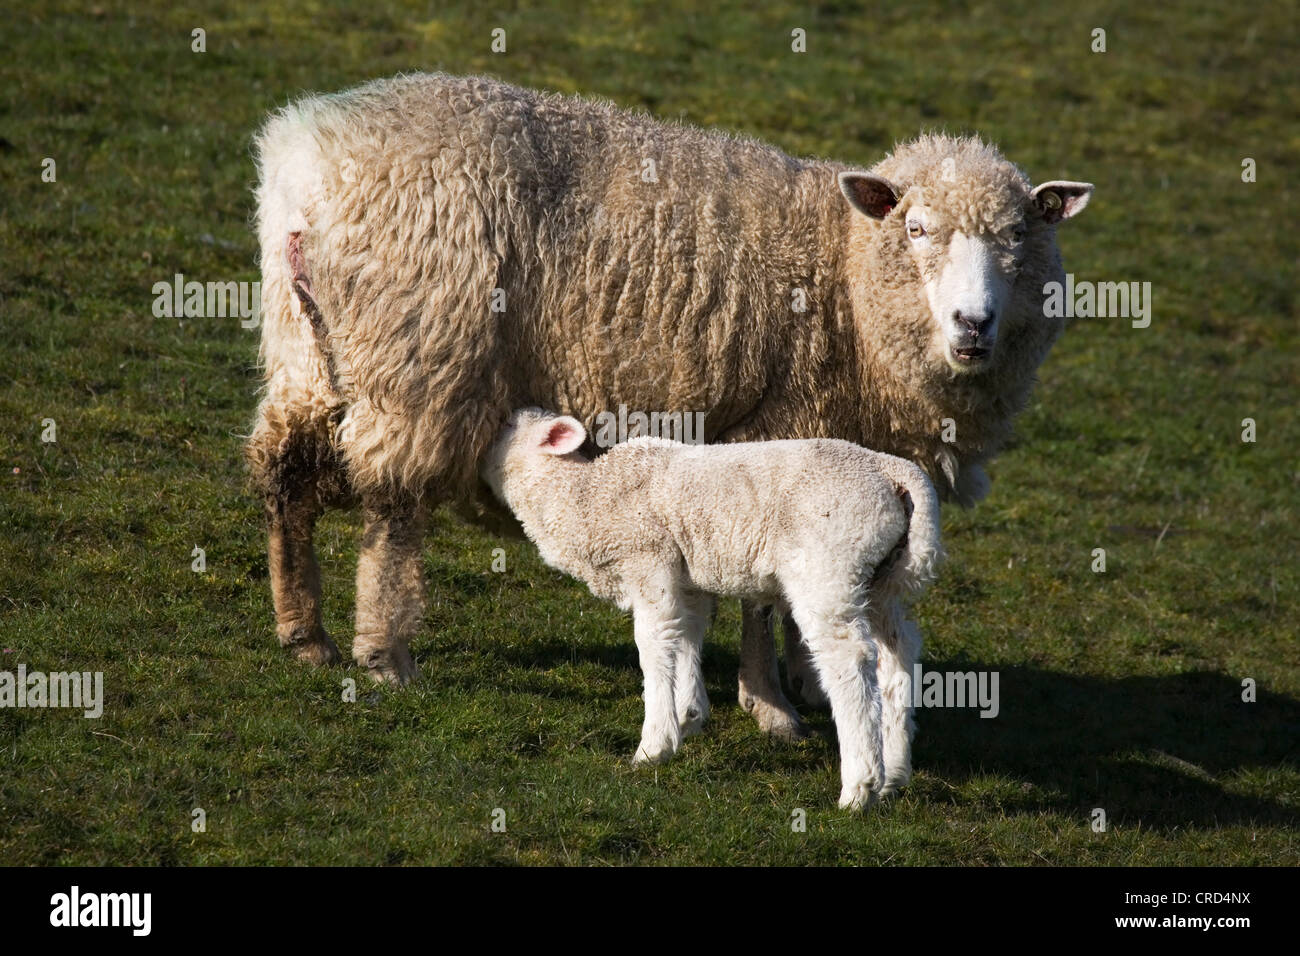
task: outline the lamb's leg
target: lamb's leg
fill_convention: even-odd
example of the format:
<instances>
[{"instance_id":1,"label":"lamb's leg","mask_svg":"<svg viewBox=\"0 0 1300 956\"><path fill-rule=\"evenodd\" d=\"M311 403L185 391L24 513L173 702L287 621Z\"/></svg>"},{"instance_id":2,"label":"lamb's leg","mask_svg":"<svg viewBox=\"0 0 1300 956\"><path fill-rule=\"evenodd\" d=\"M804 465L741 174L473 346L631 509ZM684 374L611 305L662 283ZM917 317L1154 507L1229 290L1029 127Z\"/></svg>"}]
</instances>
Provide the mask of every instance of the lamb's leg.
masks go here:
<instances>
[{"instance_id":1,"label":"lamb's leg","mask_svg":"<svg viewBox=\"0 0 1300 956\"><path fill-rule=\"evenodd\" d=\"M877 800L882 784L881 696L876 676L877 652L876 640L866 615L847 617L796 608L795 612L821 682L829 697L840 746L842 789L838 805L851 810L865 809Z\"/></svg>"},{"instance_id":2,"label":"lamb's leg","mask_svg":"<svg viewBox=\"0 0 1300 956\"><path fill-rule=\"evenodd\" d=\"M880 796L887 798L909 783L911 775L911 744L915 728L912 708L914 667L919 658L922 644L919 628L908 616L896 599L884 612L879 645L880 652L878 678L882 697L882 733L885 782Z\"/></svg>"},{"instance_id":3,"label":"lamb's leg","mask_svg":"<svg viewBox=\"0 0 1300 956\"><path fill-rule=\"evenodd\" d=\"M783 625L787 679L792 692L796 699L810 707L823 710L829 708L830 704L817 678L808 647L802 639L798 626L791 614L787 613L783 619Z\"/></svg>"},{"instance_id":4,"label":"lamb's leg","mask_svg":"<svg viewBox=\"0 0 1300 956\"><path fill-rule=\"evenodd\" d=\"M364 529L357 574L356 632L353 649L353 657L378 682L404 684L417 677L418 671L409 651L409 643L419 629L424 609L424 590L421 549L425 512L422 506L410 500L368 498L363 501Z\"/></svg>"},{"instance_id":5,"label":"lamb's leg","mask_svg":"<svg viewBox=\"0 0 1300 956\"><path fill-rule=\"evenodd\" d=\"M295 658L316 665L331 664L339 660L339 650L322 625L320 572L312 542L315 521L330 496L326 490L340 483L341 475L330 461L326 421L266 401L260 410L258 422L245 450L255 486L262 495L268 528L268 565L279 643Z\"/></svg>"},{"instance_id":6,"label":"lamb's leg","mask_svg":"<svg viewBox=\"0 0 1300 956\"><path fill-rule=\"evenodd\" d=\"M680 643L687 639L684 634L684 618L689 615L679 596L670 591L659 592L654 601L639 599L634 602L634 631L643 673L644 693L644 718L641 740L633 759L635 763L662 763L671 757L680 747L682 735L675 704L674 684Z\"/></svg>"},{"instance_id":7,"label":"lamb's leg","mask_svg":"<svg viewBox=\"0 0 1300 956\"><path fill-rule=\"evenodd\" d=\"M753 715L763 731L784 740L795 741L806 737L808 732L797 712L782 692L777 666L772 620L772 608L756 605L748 601L742 601L742 635L738 681L738 699L742 707Z\"/></svg>"},{"instance_id":8,"label":"lamb's leg","mask_svg":"<svg viewBox=\"0 0 1300 956\"><path fill-rule=\"evenodd\" d=\"M710 713L710 706L700 664L703 636L709 625L713 604L712 598L705 594L694 594L686 596L687 615L683 622L683 640L678 642L676 659L674 693L677 716L683 739L700 732Z\"/></svg>"}]
</instances>

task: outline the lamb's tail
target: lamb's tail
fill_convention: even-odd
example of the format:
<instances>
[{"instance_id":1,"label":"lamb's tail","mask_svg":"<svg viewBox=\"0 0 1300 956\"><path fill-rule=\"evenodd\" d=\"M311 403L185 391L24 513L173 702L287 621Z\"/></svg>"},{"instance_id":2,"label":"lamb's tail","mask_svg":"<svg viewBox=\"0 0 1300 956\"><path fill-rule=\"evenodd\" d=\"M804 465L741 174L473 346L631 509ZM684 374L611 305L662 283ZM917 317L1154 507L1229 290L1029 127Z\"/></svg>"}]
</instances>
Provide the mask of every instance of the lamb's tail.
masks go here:
<instances>
[{"instance_id":1,"label":"lamb's tail","mask_svg":"<svg viewBox=\"0 0 1300 956\"><path fill-rule=\"evenodd\" d=\"M935 577L944 556L940 526L940 503L934 484L920 467L907 460L887 455L880 455L880 467L895 484L908 517L908 528L897 550L877 572L877 580L902 593L920 593Z\"/></svg>"}]
</instances>

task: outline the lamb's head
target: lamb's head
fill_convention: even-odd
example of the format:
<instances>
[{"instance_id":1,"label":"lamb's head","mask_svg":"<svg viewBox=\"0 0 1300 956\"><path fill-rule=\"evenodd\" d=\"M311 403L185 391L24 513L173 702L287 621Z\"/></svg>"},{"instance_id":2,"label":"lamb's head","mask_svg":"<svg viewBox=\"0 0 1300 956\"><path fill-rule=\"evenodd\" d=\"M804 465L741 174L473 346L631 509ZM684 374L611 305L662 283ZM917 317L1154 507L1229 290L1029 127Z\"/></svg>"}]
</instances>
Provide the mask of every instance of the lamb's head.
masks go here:
<instances>
[{"instance_id":1,"label":"lamb's head","mask_svg":"<svg viewBox=\"0 0 1300 956\"><path fill-rule=\"evenodd\" d=\"M1086 207L1094 186L1083 182L1051 181L1033 188L1025 175L994 148L974 138L928 135L901 146L869 172L845 171L838 176L841 190L853 208L851 246L873 249L875 282L885 281L907 297L909 284L917 287L907 312L923 312L927 361L962 375L992 370L1020 336L1032 338L1033 357L1018 356L1018 364L1036 367L1062 328L1060 320L1044 317L1042 286L1061 272L1054 228ZM896 315L885 320L907 321L907 316Z\"/></svg>"},{"instance_id":2,"label":"lamb's head","mask_svg":"<svg viewBox=\"0 0 1300 956\"><path fill-rule=\"evenodd\" d=\"M518 409L512 415L484 456L480 466L480 475L501 501L518 513L519 505L529 489L538 487L556 461L577 453L586 439L585 427L574 418L559 415L534 407Z\"/></svg>"}]
</instances>

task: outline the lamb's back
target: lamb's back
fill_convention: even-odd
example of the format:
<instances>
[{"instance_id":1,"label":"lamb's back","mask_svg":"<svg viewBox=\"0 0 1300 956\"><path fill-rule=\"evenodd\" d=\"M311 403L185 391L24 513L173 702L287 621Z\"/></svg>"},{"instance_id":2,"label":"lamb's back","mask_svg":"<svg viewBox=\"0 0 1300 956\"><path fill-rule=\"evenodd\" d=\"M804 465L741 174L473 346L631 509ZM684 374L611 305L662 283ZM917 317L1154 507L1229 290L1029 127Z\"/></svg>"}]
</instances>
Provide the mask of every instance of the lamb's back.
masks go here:
<instances>
[{"instance_id":1,"label":"lamb's back","mask_svg":"<svg viewBox=\"0 0 1300 956\"><path fill-rule=\"evenodd\" d=\"M612 517L611 532L644 542L653 540L657 555L680 554L696 587L721 593L771 592L783 565L801 555L830 555L850 562L865 552L876 552L881 538L891 546L907 525L892 482L879 468L876 453L844 441L822 439L693 446L643 437L616 447L601 458L595 482Z\"/></svg>"}]
</instances>

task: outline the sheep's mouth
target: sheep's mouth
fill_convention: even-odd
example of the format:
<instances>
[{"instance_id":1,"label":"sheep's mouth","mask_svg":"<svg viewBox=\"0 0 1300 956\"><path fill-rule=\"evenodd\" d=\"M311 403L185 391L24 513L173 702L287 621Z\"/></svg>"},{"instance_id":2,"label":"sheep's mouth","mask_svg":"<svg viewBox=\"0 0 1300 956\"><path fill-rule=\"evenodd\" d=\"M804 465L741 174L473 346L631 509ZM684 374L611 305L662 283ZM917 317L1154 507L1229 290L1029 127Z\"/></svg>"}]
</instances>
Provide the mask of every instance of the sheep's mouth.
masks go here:
<instances>
[{"instance_id":1,"label":"sheep's mouth","mask_svg":"<svg viewBox=\"0 0 1300 956\"><path fill-rule=\"evenodd\" d=\"M976 346L960 348L952 348L951 353L957 361L964 364L973 364L982 362L990 356L992 350L989 348Z\"/></svg>"}]
</instances>

